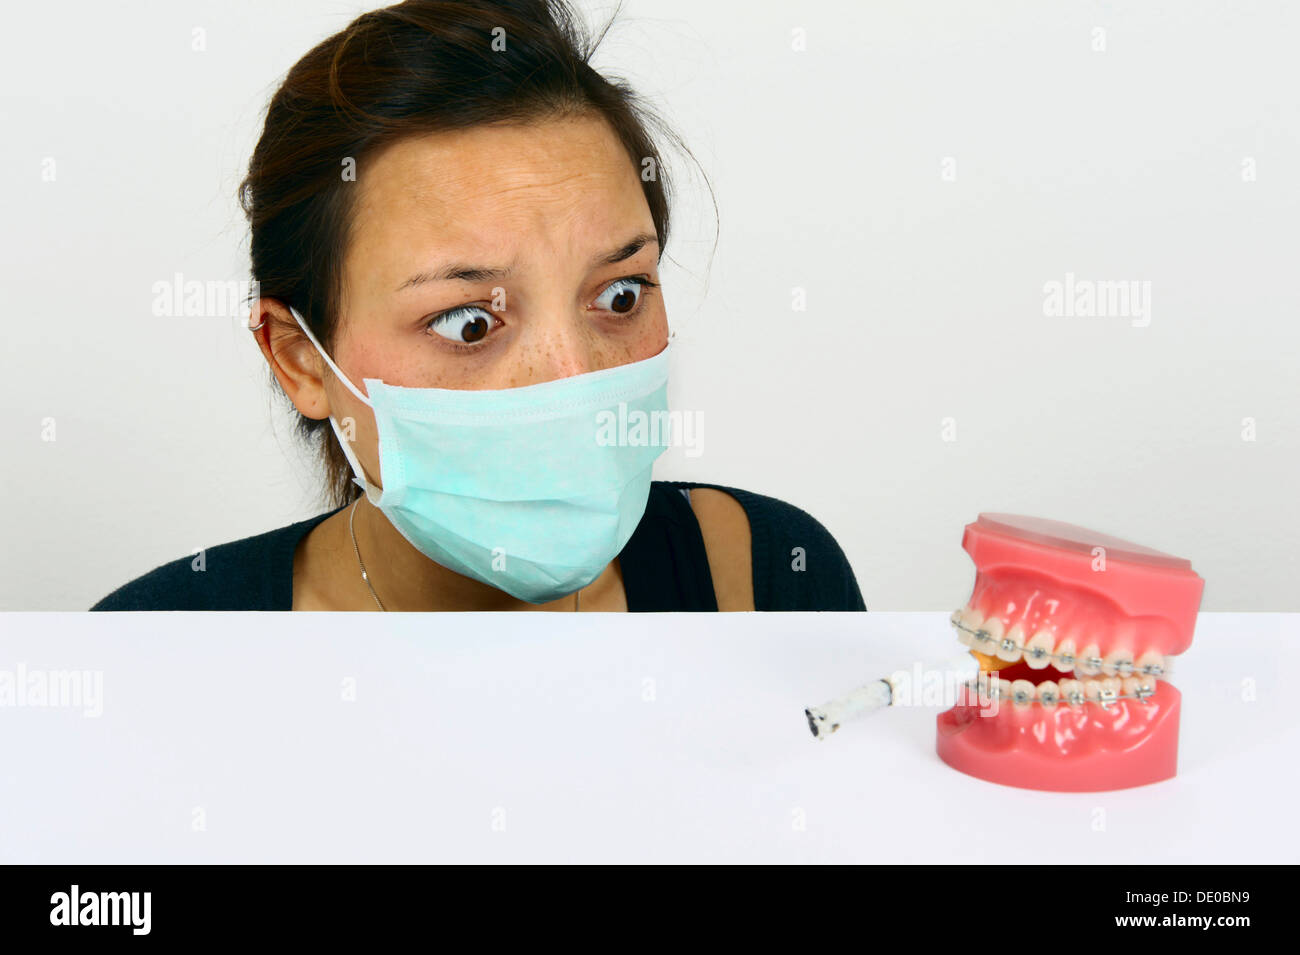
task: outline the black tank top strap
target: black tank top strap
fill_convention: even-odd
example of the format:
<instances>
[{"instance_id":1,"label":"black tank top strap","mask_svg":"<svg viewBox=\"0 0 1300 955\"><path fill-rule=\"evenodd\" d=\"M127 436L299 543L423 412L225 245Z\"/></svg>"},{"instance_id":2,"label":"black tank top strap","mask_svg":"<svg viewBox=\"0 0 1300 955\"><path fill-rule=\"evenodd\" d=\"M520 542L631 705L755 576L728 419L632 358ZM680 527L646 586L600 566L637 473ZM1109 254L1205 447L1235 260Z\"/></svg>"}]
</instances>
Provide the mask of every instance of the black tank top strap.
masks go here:
<instances>
[{"instance_id":1,"label":"black tank top strap","mask_svg":"<svg viewBox=\"0 0 1300 955\"><path fill-rule=\"evenodd\" d=\"M683 482L653 481L645 512L637 528L619 555L629 612L714 611L718 609L706 551L699 525L684 490L690 486Z\"/></svg>"}]
</instances>

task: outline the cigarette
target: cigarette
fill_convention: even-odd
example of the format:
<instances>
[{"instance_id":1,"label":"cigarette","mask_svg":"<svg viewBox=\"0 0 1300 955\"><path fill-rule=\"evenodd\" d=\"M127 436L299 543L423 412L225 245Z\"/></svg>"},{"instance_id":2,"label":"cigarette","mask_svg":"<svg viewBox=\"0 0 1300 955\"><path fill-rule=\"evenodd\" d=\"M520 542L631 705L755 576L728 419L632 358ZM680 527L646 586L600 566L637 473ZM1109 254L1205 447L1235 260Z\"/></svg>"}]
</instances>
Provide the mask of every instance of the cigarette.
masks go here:
<instances>
[{"instance_id":1,"label":"cigarette","mask_svg":"<svg viewBox=\"0 0 1300 955\"><path fill-rule=\"evenodd\" d=\"M890 705L896 701L914 674L909 670L899 670L890 676L866 684L841 697L816 707L807 708L804 712L813 736L819 739L825 739L845 722ZM969 652L965 652L946 661L941 666L944 671L960 673L964 682L975 679L980 671L978 660Z\"/></svg>"},{"instance_id":2,"label":"cigarette","mask_svg":"<svg viewBox=\"0 0 1300 955\"><path fill-rule=\"evenodd\" d=\"M838 729L842 723L850 719L889 705L892 701L893 690L888 680L881 679L860 687L846 695L817 707L806 708L805 712L812 734L822 740Z\"/></svg>"}]
</instances>

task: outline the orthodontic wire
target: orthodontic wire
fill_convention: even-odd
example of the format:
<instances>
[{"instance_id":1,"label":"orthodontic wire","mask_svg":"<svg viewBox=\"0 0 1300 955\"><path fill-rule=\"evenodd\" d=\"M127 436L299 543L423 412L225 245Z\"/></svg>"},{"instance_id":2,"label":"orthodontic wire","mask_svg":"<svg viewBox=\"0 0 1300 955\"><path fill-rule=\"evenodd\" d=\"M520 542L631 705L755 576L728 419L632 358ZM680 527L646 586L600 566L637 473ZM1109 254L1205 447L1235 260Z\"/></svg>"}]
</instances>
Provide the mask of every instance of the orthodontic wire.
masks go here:
<instances>
[{"instance_id":1,"label":"orthodontic wire","mask_svg":"<svg viewBox=\"0 0 1300 955\"><path fill-rule=\"evenodd\" d=\"M1089 676L1099 675L1128 677L1140 674L1158 677L1166 675L1166 667L1161 665L1147 664L1141 667L1135 667L1135 661L1128 660L1115 664L1116 672L1112 674L1104 672L1106 661L1099 657L1088 657L1081 660L1073 653L1051 653L1040 647L1029 647L1019 644L1004 636L1001 640L994 640L991 632L982 628L972 629L961 624L958 619L961 610L957 610L950 618L950 623L957 629L972 635L980 643L990 643L994 652L994 656L999 648L1004 651L1020 650L1026 658L1032 657L1036 662L1046 658L1057 659L1075 667L1081 662L1098 672L1084 675Z\"/></svg>"},{"instance_id":2,"label":"orthodontic wire","mask_svg":"<svg viewBox=\"0 0 1300 955\"><path fill-rule=\"evenodd\" d=\"M1072 706L1090 702L1105 706L1116 701L1129 699L1144 702L1156 692L1154 688L1145 692L1140 688L1136 695L1110 693L1102 690L1100 699L1088 699L1081 690L1067 694L1059 694L1054 703L1046 704L1036 695L1031 699L1016 700L1021 694L1011 690L1003 691L985 678L989 698L1027 705L1036 701L1041 705L1055 706L1062 702ZM1007 638L995 642L991 633L983 628L973 630L959 622L960 608L950 616L950 623L957 629L972 635L979 644L996 644L992 649L1008 651L1017 649L1027 656L1031 654L1036 661L1046 658L1057 659L1076 667L1079 661L1073 653L1050 653L1041 647L1027 648ZM1126 661L1127 674L1118 665L1114 675L1104 673L1105 661L1097 657L1087 657L1083 662L1090 668L1096 667L1098 673L1081 675L1087 677L1101 676L1130 678L1137 672L1154 678L1166 675L1167 667L1150 663L1135 669L1133 661ZM976 677L974 681L965 683L967 687L975 686L977 691L981 677Z\"/></svg>"},{"instance_id":3,"label":"orthodontic wire","mask_svg":"<svg viewBox=\"0 0 1300 955\"><path fill-rule=\"evenodd\" d=\"M1076 707L1090 702L1104 707L1121 700L1132 700L1140 702L1155 702L1149 699L1155 692L1155 688L1145 691L1140 688L1138 694L1116 694L1101 689L1099 699L1088 699L1083 691L1074 691L1068 694L1059 693L1052 703L1046 703L1036 694L1031 698L1018 698L1022 695L1013 689L1002 690L997 684L993 684L985 675L962 684L964 687L976 689L976 693L987 699L1010 702L1014 705L1028 705L1036 703L1042 706L1053 707L1062 704ZM1009 684L1014 681L1001 681Z\"/></svg>"}]
</instances>

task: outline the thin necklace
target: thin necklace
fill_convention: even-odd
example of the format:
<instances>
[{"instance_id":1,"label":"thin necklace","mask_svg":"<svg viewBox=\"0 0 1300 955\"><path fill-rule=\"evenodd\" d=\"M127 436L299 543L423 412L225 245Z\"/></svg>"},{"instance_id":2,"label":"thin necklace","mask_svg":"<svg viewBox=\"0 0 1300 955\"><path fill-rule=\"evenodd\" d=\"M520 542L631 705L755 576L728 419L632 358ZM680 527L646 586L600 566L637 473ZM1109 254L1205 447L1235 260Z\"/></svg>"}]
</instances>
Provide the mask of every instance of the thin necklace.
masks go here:
<instances>
[{"instance_id":1,"label":"thin necklace","mask_svg":"<svg viewBox=\"0 0 1300 955\"><path fill-rule=\"evenodd\" d=\"M354 528L354 522L355 510L361 499L359 496L350 509L349 522L349 528L362 579L365 583L380 610L387 612L385 608L370 582L360 554ZM575 601L574 612L579 612L581 590L575 592Z\"/></svg>"}]
</instances>

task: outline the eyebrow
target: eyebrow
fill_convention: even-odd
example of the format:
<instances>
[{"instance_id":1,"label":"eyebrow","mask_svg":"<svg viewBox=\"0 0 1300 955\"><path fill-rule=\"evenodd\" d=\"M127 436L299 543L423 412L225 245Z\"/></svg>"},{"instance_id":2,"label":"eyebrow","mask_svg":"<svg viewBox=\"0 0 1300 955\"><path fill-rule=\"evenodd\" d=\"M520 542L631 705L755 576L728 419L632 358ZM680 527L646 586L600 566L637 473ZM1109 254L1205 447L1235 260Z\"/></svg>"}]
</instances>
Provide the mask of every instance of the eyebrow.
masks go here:
<instances>
[{"instance_id":1,"label":"eyebrow","mask_svg":"<svg viewBox=\"0 0 1300 955\"><path fill-rule=\"evenodd\" d=\"M507 277L512 273L512 268L491 267L460 264L451 264L435 270L419 273L410 277L395 290L399 292L405 289L431 282L458 280L478 282ZM650 232L643 232L637 234L610 252L598 254L589 263L591 268L618 263L632 257L648 244L659 245L657 234Z\"/></svg>"}]
</instances>

